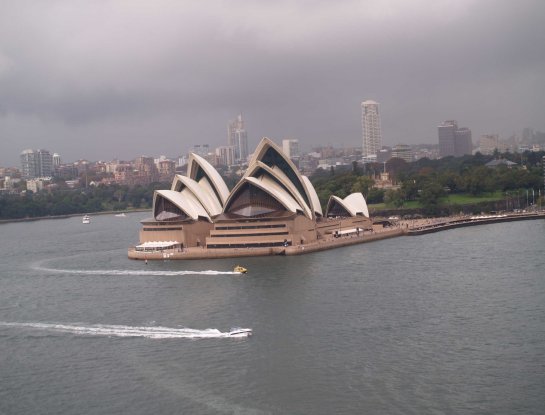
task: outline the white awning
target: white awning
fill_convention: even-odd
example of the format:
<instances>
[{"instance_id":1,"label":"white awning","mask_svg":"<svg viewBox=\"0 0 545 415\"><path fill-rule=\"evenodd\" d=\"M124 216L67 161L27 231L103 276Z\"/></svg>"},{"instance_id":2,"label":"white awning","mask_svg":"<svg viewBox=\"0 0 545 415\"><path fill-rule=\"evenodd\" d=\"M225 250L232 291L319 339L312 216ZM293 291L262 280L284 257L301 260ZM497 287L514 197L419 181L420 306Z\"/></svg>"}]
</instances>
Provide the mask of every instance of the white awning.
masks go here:
<instances>
[{"instance_id":1,"label":"white awning","mask_svg":"<svg viewBox=\"0 0 545 415\"><path fill-rule=\"evenodd\" d=\"M334 232L339 235L347 235L357 233L361 230L362 231L364 230L361 228L352 228L350 229L343 230Z\"/></svg>"},{"instance_id":2,"label":"white awning","mask_svg":"<svg viewBox=\"0 0 545 415\"><path fill-rule=\"evenodd\" d=\"M181 244L177 241L149 241L136 246L137 249L141 249L166 248Z\"/></svg>"}]
</instances>

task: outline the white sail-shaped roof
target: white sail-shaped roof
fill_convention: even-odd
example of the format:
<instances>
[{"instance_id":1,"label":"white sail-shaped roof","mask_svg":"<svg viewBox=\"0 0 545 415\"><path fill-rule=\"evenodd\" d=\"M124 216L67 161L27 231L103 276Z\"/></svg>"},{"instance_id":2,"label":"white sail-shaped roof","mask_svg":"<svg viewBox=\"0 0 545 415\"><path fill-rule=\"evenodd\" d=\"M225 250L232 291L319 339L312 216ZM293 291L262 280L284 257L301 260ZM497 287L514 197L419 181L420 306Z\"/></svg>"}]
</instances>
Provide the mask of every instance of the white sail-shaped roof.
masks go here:
<instances>
[{"instance_id":1,"label":"white sail-shaped roof","mask_svg":"<svg viewBox=\"0 0 545 415\"><path fill-rule=\"evenodd\" d=\"M331 196L328 202L326 211L326 215L329 215L333 209L336 203L345 211L347 215L352 216L362 215L369 218L368 208L362 193L353 193L346 197L347 198L342 199L336 196Z\"/></svg>"},{"instance_id":2,"label":"white sail-shaped roof","mask_svg":"<svg viewBox=\"0 0 545 415\"><path fill-rule=\"evenodd\" d=\"M207 180L203 178L198 182L186 176L176 175L172 185L171 190L176 191L181 191L187 188L191 190L191 191L208 213L211 216L215 216L221 213L223 208L214 191Z\"/></svg>"},{"instance_id":3,"label":"white sail-shaped roof","mask_svg":"<svg viewBox=\"0 0 545 415\"><path fill-rule=\"evenodd\" d=\"M262 175L261 177L257 178L251 177L247 177L246 180L251 182L276 198L280 203L286 207L286 209L294 213L298 211L303 211L303 209L291 195L280 185L273 179L266 175Z\"/></svg>"},{"instance_id":4,"label":"white sail-shaped roof","mask_svg":"<svg viewBox=\"0 0 545 415\"><path fill-rule=\"evenodd\" d=\"M194 153L190 153L187 170L187 176L192 179L200 183L204 176L209 183L209 184L213 189L222 205L224 205L229 195L229 191L223 179L214 167L203 158Z\"/></svg>"},{"instance_id":5,"label":"white sail-shaped roof","mask_svg":"<svg viewBox=\"0 0 545 415\"><path fill-rule=\"evenodd\" d=\"M213 222L204 208L192 192L186 188L180 192L169 190L155 190L153 203L154 207L154 215L155 213L155 208L157 199L159 196L169 201L175 205L190 218L193 220L198 220L200 216L211 222Z\"/></svg>"},{"instance_id":6,"label":"white sail-shaped roof","mask_svg":"<svg viewBox=\"0 0 545 415\"><path fill-rule=\"evenodd\" d=\"M307 207L310 207L312 204L310 195L302 177L297 168L289 158L283 152L280 147L271 140L265 137L261 141L252 156L246 175L250 175L251 167L259 161L272 168L276 167L281 170L297 190L303 199Z\"/></svg>"},{"instance_id":7,"label":"white sail-shaped roof","mask_svg":"<svg viewBox=\"0 0 545 415\"><path fill-rule=\"evenodd\" d=\"M258 160L249 167L245 175L247 177L260 177L266 174L270 175L288 191L290 195L297 203L303 212L310 220L314 217L312 211L294 185L283 171L277 166L270 167L261 161Z\"/></svg>"},{"instance_id":8,"label":"white sail-shaped roof","mask_svg":"<svg viewBox=\"0 0 545 415\"><path fill-rule=\"evenodd\" d=\"M355 212L356 215L361 214L368 218L369 218L369 212L367 204L364 197L362 193L356 192L358 193L353 193L348 196L344 199L344 203L349 206L352 212Z\"/></svg>"},{"instance_id":9,"label":"white sail-shaped roof","mask_svg":"<svg viewBox=\"0 0 545 415\"><path fill-rule=\"evenodd\" d=\"M279 184L272 178L270 176L263 174L259 178L253 177L244 177L240 180L232 191L224 207L224 212L229 213L231 210L232 206L236 201L239 196L240 192L244 189L245 185L253 186L268 194L288 211L295 213L299 211L303 213L303 209L291 195Z\"/></svg>"},{"instance_id":10,"label":"white sail-shaped roof","mask_svg":"<svg viewBox=\"0 0 545 415\"><path fill-rule=\"evenodd\" d=\"M310 196L311 206L316 216L323 216L322 208L319 200L318 196L314 187L306 175L302 175L303 183L307 191L307 192Z\"/></svg>"}]
</instances>

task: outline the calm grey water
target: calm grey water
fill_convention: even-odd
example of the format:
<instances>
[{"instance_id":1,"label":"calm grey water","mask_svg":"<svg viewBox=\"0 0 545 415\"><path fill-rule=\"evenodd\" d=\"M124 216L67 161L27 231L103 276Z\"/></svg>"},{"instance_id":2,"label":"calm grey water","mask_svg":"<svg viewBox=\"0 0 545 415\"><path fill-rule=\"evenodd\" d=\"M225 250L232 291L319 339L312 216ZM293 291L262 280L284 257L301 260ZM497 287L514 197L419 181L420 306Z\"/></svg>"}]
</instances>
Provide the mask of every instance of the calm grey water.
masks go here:
<instances>
[{"instance_id":1,"label":"calm grey water","mask_svg":"<svg viewBox=\"0 0 545 415\"><path fill-rule=\"evenodd\" d=\"M144 263L127 259L126 248L138 240L139 220L148 215L139 213L125 217L95 216L89 226L74 218L0 225L0 414L475 414L544 414L545 402L545 220L471 227L416 237L404 237L297 257L249 258L240 262L250 270L246 277L229 274L235 260ZM226 338L223 333L233 326L252 327L255 335L247 339Z\"/></svg>"}]
</instances>

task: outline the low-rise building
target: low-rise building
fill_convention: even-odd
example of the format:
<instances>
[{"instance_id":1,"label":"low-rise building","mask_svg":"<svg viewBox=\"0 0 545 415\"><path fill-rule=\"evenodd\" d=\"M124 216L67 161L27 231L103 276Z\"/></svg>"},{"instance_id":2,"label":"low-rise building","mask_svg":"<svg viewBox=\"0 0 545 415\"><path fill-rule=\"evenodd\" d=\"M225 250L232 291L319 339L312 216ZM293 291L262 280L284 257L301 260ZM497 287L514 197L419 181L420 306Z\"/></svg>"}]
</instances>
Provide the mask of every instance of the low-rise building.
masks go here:
<instances>
[{"instance_id":1,"label":"low-rise building","mask_svg":"<svg viewBox=\"0 0 545 415\"><path fill-rule=\"evenodd\" d=\"M391 157L393 158L397 158L405 160L407 162L412 162L413 160L413 152L411 146L404 144L397 144L392 148L391 153Z\"/></svg>"},{"instance_id":2,"label":"low-rise building","mask_svg":"<svg viewBox=\"0 0 545 415\"><path fill-rule=\"evenodd\" d=\"M27 190L31 191L35 193L36 193L43 190L51 181L51 177L42 177L44 178L40 178L28 179L26 182L26 186Z\"/></svg>"}]
</instances>

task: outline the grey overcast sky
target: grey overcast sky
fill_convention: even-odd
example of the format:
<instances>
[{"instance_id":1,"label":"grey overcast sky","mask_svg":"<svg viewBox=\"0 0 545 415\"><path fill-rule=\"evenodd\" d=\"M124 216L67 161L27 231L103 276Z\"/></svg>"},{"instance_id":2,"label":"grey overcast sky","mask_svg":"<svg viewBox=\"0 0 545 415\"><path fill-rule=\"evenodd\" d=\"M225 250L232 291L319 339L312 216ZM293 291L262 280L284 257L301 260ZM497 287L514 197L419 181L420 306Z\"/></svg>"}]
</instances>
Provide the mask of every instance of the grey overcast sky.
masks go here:
<instances>
[{"instance_id":1,"label":"grey overcast sky","mask_svg":"<svg viewBox=\"0 0 545 415\"><path fill-rule=\"evenodd\" d=\"M41 147L60 154L65 162L85 158L91 160L131 159L139 155L174 157L184 153L195 144L226 145L226 123L242 111L248 133L250 152L264 135L274 139L297 138L305 151L316 145L361 146L361 101L372 99L380 103L384 144L437 143L437 125L445 119L457 119L460 126L472 128L474 142L484 133L497 133L504 139L529 127L545 132L545 0L305 0L293 1L205 0L109 0L0 0L0 166L18 166L21 150Z\"/></svg>"}]
</instances>

